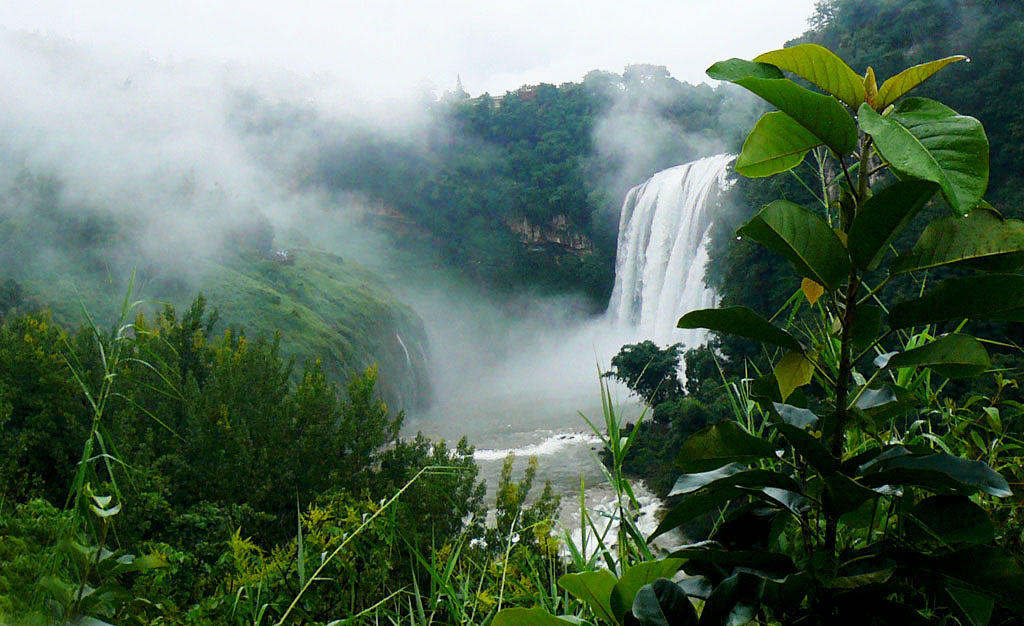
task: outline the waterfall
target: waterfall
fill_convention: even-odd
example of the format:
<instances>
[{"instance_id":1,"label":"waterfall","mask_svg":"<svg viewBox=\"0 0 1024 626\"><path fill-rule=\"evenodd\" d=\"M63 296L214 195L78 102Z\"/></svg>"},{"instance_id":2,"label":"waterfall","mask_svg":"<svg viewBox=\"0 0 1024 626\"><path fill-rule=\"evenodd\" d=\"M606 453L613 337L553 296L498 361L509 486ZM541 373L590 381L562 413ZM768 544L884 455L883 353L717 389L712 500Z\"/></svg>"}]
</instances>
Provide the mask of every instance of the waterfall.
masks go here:
<instances>
[{"instance_id":1,"label":"waterfall","mask_svg":"<svg viewBox=\"0 0 1024 626\"><path fill-rule=\"evenodd\" d=\"M687 311L716 306L716 295L704 285L704 269L708 259L707 248L713 216L709 201L713 193L726 188L733 155L715 155L661 171L628 192L622 207L619 226L614 287L608 311L609 316L619 324L635 328L643 338L662 344L681 342L688 347L694 347L705 341L704 331L676 329L678 318Z\"/></svg>"}]
</instances>

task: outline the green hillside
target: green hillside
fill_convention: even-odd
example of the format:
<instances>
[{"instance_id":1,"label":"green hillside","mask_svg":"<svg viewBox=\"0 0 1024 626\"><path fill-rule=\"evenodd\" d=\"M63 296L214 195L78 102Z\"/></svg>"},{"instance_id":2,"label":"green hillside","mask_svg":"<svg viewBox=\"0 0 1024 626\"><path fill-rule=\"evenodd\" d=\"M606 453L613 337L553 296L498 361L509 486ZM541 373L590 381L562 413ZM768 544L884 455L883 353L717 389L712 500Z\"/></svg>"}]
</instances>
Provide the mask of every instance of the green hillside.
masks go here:
<instances>
[{"instance_id":1,"label":"green hillside","mask_svg":"<svg viewBox=\"0 0 1024 626\"><path fill-rule=\"evenodd\" d=\"M216 253L196 257L185 252L172 264L155 262L118 231L101 222L38 219L30 212L13 212L0 219L0 282L5 282L0 309L50 309L56 322L70 328L84 322L83 306L102 327L113 321L134 272L135 280L132 298L143 301L142 310L150 314L168 304L182 311L200 292L220 314L219 333L230 327L240 327L252 335L280 333L282 355L301 361L319 357L329 378L341 384L353 374L377 363L380 370L380 388L388 402L400 409L422 404L429 398L425 338L421 319L386 290L380 278L361 266L324 251L309 248L289 249L290 262L286 263L246 245L229 245Z\"/></svg>"}]
</instances>

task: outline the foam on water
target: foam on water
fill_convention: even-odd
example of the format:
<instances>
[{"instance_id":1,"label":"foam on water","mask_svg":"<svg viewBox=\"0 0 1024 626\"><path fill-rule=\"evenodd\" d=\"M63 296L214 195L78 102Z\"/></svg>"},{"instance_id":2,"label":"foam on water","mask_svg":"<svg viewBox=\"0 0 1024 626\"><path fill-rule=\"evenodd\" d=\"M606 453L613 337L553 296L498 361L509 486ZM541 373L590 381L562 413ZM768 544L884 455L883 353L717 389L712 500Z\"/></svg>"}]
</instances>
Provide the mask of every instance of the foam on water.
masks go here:
<instances>
[{"instance_id":1,"label":"foam on water","mask_svg":"<svg viewBox=\"0 0 1024 626\"><path fill-rule=\"evenodd\" d=\"M491 461L502 460L510 454L520 457L541 456L549 456L555 454L569 446L582 445L592 445L599 444L601 440L593 434L581 433L560 433L551 435L539 442L519 447L499 449L487 449L477 450L474 454L474 459L478 461Z\"/></svg>"}]
</instances>

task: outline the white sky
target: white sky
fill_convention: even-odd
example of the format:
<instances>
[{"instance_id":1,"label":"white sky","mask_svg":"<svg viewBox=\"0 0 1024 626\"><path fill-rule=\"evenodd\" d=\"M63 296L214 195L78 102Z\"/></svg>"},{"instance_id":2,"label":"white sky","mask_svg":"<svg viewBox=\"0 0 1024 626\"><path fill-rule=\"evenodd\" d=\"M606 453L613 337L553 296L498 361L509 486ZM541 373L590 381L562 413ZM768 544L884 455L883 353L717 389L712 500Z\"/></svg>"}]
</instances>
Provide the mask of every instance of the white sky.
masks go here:
<instances>
[{"instance_id":1,"label":"white sky","mask_svg":"<svg viewBox=\"0 0 1024 626\"><path fill-rule=\"evenodd\" d=\"M331 75L356 88L366 97L394 97L429 84L440 89L451 89L459 73L468 92L500 94L526 83L576 81L592 68L619 72L630 63L664 64L677 79L694 83L704 80L704 69L715 61L735 56L751 58L803 33L815 0L587 0L521 0L514 2L494 0L276 0L3 0L0 4L0 25L13 29L57 35L85 43L102 44L117 51L146 53L163 62L208 59L269 65L306 75Z\"/></svg>"}]
</instances>

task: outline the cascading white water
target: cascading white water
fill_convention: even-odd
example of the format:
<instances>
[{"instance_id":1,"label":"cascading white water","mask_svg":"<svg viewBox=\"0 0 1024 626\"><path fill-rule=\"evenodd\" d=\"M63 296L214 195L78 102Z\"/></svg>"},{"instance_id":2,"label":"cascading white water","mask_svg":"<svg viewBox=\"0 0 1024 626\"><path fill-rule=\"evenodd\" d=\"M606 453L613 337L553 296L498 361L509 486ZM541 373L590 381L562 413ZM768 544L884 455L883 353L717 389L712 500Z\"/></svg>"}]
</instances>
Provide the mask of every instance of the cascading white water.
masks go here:
<instances>
[{"instance_id":1,"label":"cascading white water","mask_svg":"<svg viewBox=\"0 0 1024 626\"><path fill-rule=\"evenodd\" d=\"M708 259L707 248L713 216L709 206L712 194L727 187L729 167L735 157L731 155L716 155L664 170L629 191L622 206L618 236L615 282L608 313L613 321L636 328L642 336L663 344L681 342L687 347L694 347L704 342L705 334L697 330L683 331L676 328L677 319L687 311L716 306L716 296L704 283L704 269Z\"/></svg>"}]
</instances>

